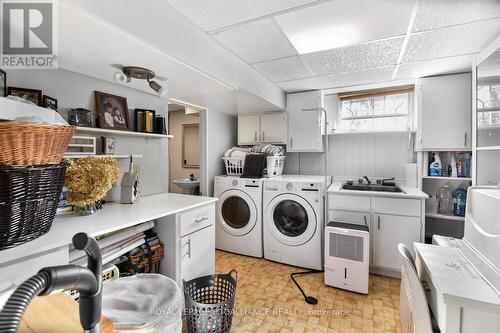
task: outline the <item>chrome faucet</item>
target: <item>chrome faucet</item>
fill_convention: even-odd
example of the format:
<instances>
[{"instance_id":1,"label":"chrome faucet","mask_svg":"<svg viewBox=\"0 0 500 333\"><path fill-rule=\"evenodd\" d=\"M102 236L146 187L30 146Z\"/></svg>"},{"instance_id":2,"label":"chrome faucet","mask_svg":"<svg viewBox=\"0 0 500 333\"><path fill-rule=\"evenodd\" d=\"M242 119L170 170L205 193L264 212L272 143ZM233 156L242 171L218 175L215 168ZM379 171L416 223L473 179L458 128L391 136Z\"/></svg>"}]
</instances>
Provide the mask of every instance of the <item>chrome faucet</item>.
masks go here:
<instances>
[{"instance_id":1,"label":"chrome faucet","mask_svg":"<svg viewBox=\"0 0 500 333\"><path fill-rule=\"evenodd\" d=\"M372 182L371 181L367 176L363 176L363 178L367 181L368 185L371 185Z\"/></svg>"}]
</instances>

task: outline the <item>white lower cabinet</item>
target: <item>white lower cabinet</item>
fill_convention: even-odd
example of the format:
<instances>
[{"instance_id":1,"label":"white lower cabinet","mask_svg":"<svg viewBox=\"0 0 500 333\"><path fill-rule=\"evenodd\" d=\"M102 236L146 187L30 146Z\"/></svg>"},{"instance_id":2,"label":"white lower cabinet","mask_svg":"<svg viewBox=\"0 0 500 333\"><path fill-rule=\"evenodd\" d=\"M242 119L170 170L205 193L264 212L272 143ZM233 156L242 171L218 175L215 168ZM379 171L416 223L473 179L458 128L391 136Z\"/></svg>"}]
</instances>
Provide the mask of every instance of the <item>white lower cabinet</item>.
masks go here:
<instances>
[{"instance_id":1,"label":"white lower cabinet","mask_svg":"<svg viewBox=\"0 0 500 333\"><path fill-rule=\"evenodd\" d=\"M160 238L165 245L165 257L160 267L160 272L176 281L182 289L182 280L187 281L201 276L214 274L215 270L215 204L210 205L178 213L178 214L157 220L156 226L156 230Z\"/></svg>"},{"instance_id":2,"label":"white lower cabinet","mask_svg":"<svg viewBox=\"0 0 500 333\"><path fill-rule=\"evenodd\" d=\"M372 243L372 266L383 268L387 268L395 270L400 270L401 264L400 255L397 248L399 243L403 243L412 250L414 242L420 242L421 226L421 218L417 217L413 217L394 215L373 214L371 227Z\"/></svg>"},{"instance_id":3,"label":"white lower cabinet","mask_svg":"<svg viewBox=\"0 0 500 333\"><path fill-rule=\"evenodd\" d=\"M423 212L425 212L424 199L379 197L375 195L348 195L332 193L328 197L329 211L329 221L368 225L370 229L370 265L375 273L393 276L398 276L401 266L400 255L397 247L399 243L403 243L413 250L413 242L423 242L424 220Z\"/></svg>"}]
</instances>

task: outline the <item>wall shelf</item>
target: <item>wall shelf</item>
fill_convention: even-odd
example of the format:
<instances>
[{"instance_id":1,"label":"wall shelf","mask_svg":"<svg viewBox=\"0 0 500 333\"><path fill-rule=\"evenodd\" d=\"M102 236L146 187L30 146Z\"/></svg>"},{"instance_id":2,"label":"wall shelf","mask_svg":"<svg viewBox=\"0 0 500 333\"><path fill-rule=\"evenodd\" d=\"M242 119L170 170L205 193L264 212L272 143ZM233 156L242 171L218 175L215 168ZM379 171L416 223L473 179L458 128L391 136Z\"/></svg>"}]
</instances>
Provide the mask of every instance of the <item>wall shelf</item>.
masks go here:
<instances>
[{"instance_id":1,"label":"wall shelf","mask_svg":"<svg viewBox=\"0 0 500 333\"><path fill-rule=\"evenodd\" d=\"M452 215L439 214L435 213L426 213L426 217L440 219L444 219L458 221L465 221L465 217Z\"/></svg>"},{"instance_id":2,"label":"wall shelf","mask_svg":"<svg viewBox=\"0 0 500 333\"><path fill-rule=\"evenodd\" d=\"M152 133L148 133L129 131L115 130L98 128L77 126L76 131L83 133L94 133L109 134L117 136L121 136L140 137L147 138L168 139L173 138L173 135L168 135Z\"/></svg>"},{"instance_id":3,"label":"wall shelf","mask_svg":"<svg viewBox=\"0 0 500 333\"><path fill-rule=\"evenodd\" d=\"M109 157L119 159L127 159L131 156L122 154L118 155L106 155L86 154L66 154L65 153L64 158L71 159L79 159L91 156L100 158ZM141 158L144 156L142 155L132 155L133 158Z\"/></svg>"},{"instance_id":4,"label":"wall shelf","mask_svg":"<svg viewBox=\"0 0 500 333\"><path fill-rule=\"evenodd\" d=\"M461 181L461 180L466 181L472 181L472 178L468 177L455 177L437 176L424 176L421 178L426 179L433 179L444 180Z\"/></svg>"}]
</instances>

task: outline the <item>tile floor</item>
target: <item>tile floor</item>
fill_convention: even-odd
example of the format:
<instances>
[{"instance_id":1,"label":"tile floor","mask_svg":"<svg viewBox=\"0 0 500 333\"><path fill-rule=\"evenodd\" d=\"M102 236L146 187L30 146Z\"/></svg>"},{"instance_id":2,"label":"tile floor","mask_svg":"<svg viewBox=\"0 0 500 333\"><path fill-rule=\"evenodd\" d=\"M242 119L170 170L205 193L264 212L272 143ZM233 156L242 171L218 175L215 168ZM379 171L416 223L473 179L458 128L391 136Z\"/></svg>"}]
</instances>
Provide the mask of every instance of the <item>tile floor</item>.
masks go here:
<instances>
[{"instance_id":1,"label":"tile floor","mask_svg":"<svg viewBox=\"0 0 500 333\"><path fill-rule=\"evenodd\" d=\"M316 297L319 301L317 305L308 305L290 278L290 273L303 270L302 269L277 263L270 261L243 256L217 250L216 257L216 267L217 273L227 273L232 267L238 271L238 278L237 299L232 332L393 332L400 332L399 323L399 289L400 283L398 279L374 275L370 275L370 286L368 295L362 295L326 286L323 282L323 274L319 273L303 276L297 278L307 294Z\"/></svg>"}]
</instances>

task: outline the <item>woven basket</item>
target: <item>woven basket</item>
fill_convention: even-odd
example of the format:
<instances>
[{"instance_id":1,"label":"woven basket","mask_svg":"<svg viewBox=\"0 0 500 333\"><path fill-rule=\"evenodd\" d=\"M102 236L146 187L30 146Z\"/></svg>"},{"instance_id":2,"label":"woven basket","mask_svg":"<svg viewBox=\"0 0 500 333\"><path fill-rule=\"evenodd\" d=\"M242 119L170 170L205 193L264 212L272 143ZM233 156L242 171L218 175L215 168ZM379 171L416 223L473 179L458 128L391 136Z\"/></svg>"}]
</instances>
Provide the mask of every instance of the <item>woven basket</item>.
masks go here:
<instances>
[{"instance_id":1,"label":"woven basket","mask_svg":"<svg viewBox=\"0 0 500 333\"><path fill-rule=\"evenodd\" d=\"M75 131L75 127L69 126L46 124L35 124L23 122L8 121L6 122L0 122L0 165L36 165L55 164L60 163L71 139Z\"/></svg>"},{"instance_id":2,"label":"woven basket","mask_svg":"<svg viewBox=\"0 0 500 333\"><path fill-rule=\"evenodd\" d=\"M133 251L129 256L130 264L127 270L131 273L158 273L161 260L163 260L164 256L164 245L160 243L151 246L151 251L143 246L137 249L139 251Z\"/></svg>"},{"instance_id":3,"label":"woven basket","mask_svg":"<svg viewBox=\"0 0 500 333\"><path fill-rule=\"evenodd\" d=\"M60 194L64 183L64 177L67 165L62 163L61 164L30 167L15 166L11 167L0 167L0 250L10 248L38 238L49 231L56 212Z\"/></svg>"}]
</instances>

